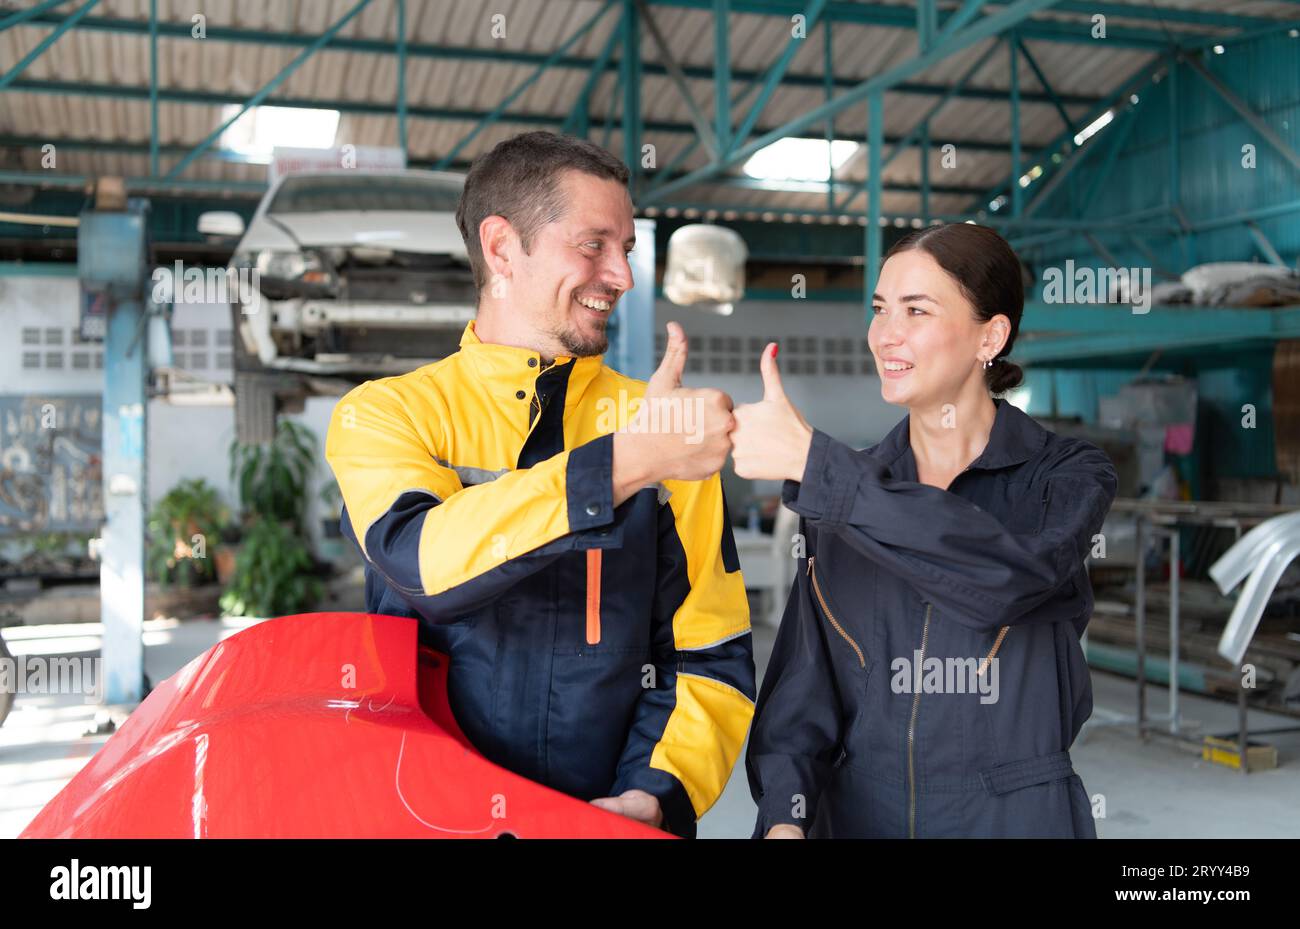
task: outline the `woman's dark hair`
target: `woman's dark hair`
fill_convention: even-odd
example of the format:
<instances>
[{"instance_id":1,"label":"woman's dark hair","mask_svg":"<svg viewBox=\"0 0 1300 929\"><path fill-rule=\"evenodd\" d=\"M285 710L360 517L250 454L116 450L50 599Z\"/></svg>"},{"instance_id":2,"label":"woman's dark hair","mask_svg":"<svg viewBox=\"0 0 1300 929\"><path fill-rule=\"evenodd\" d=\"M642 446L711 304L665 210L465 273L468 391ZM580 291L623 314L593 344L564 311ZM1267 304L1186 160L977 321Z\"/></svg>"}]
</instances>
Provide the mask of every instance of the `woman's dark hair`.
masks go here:
<instances>
[{"instance_id":1,"label":"woman's dark hair","mask_svg":"<svg viewBox=\"0 0 1300 929\"><path fill-rule=\"evenodd\" d=\"M973 307L978 320L984 323L1000 313L1010 319L1009 338L991 366L983 371L986 385L991 392L1000 394L1022 383L1023 369L1002 357L1010 352L1017 336L1024 305L1024 285L1020 261L1008 243L991 228L969 223L951 223L932 226L909 233L890 248L884 258L917 248L930 255L957 283Z\"/></svg>"}]
</instances>

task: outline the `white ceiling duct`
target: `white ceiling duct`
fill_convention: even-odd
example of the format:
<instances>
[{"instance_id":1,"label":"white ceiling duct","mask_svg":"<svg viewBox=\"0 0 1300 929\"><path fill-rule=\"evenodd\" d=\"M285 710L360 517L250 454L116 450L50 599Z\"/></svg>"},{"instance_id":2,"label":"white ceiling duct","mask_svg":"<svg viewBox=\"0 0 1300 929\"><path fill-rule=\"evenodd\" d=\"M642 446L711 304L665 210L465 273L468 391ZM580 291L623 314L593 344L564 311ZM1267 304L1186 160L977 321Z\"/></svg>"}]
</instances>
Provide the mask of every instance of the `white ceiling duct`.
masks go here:
<instances>
[{"instance_id":1,"label":"white ceiling duct","mask_svg":"<svg viewBox=\"0 0 1300 929\"><path fill-rule=\"evenodd\" d=\"M739 234L729 228L707 224L693 224L680 227L669 238L663 288L665 296L673 303L684 306L711 304L723 315L730 315L733 304L743 298L747 247Z\"/></svg>"}]
</instances>

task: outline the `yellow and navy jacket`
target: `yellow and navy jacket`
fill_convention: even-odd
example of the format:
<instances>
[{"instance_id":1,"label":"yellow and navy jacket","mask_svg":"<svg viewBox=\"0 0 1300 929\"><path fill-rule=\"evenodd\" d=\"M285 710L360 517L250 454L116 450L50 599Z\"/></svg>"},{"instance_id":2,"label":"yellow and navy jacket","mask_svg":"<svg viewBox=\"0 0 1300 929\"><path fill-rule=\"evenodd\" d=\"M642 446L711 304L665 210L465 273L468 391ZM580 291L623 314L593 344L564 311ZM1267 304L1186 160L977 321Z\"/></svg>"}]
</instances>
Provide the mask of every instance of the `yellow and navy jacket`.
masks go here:
<instances>
[{"instance_id":1,"label":"yellow and navy jacket","mask_svg":"<svg viewBox=\"0 0 1300 929\"><path fill-rule=\"evenodd\" d=\"M612 506L612 436L646 386L603 365L601 357L558 357L547 367L534 350L480 342L470 322L455 354L404 375L364 383L342 398L332 414L325 450L343 497L342 530L359 546L366 562L366 599L369 612L419 618L422 640L451 657L448 685L450 703L467 738L489 759L537 782L586 800L638 788L658 796L668 831L693 836L696 820L717 801L738 756L753 713L755 679L747 599L718 475L703 481L668 481L641 489L617 507Z\"/></svg>"}]
</instances>

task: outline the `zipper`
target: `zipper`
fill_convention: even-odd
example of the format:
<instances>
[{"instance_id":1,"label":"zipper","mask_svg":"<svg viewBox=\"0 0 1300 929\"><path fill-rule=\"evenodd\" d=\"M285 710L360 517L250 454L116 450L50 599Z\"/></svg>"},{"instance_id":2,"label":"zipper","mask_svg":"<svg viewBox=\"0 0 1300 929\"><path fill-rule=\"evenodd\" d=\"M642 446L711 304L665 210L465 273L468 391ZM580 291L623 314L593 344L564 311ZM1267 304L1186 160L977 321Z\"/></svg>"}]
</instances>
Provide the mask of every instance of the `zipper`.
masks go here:
<instances>
[{"instance_id":1,"label":"zipper","mask_svg":"<svg viewBox=\"0 0 1300 929\"><path fill-rule=\"evenodd\" d=\"M1009 630L1010 626L1002 626L990 652L981 663L977 671L977 677L982 676L984 672L995 656Z\"/></svg>"},{"instance_id":2,"label":"zipper","mask_svg":"<svg viewBox=\"0 0 1300 929\"><path fill-rule=\"evenodd\" d=\"M808 560L807 573L810 577L815 594L827 618L838 633L853 649L857 656L861 667L865 670L865 659L864 654L857 643L846 631L835 618L822 594L817 578L814 572L814 564L815 556L810 556Z\"/></svg>"},{"instance_id":3,"label":"zipper","mask_svg":"<svg viewBox=\"0 0 1300 929\"><path fill-rule=\"evenodd\" d=\"M916 722L919 708L920 694L918 667L914 672L913 684L915 689L908 731L908 773L909 795L909 838L915 838L915 781L914 748ZM921 644L918 656L918 665L923 664L928 637L928 629L932 607L931 603L927 603Z\"/></svg>"}]
</instances>

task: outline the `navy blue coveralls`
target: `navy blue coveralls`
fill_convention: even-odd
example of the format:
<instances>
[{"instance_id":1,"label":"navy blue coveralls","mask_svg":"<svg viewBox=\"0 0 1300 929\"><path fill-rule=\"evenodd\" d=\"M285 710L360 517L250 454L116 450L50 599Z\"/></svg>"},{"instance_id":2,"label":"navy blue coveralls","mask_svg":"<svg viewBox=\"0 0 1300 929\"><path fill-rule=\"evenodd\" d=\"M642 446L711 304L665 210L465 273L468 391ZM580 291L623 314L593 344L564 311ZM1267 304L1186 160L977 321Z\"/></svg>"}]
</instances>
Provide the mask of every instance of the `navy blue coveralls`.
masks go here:
<instances>
[{"instance_id":1,"label":"navy blue coveralls","mask_svg":"<svg viewBox=\"0 0 1300 929\"><path fill-rule=\"evenodd\" d=\"M1067 752L1092 708L1090 676L1079 642L1094 604L1085 562L1117 490L1116 470L1105 454L1087 441L1054 435L1007 401L995 398L996 417L986 450L944 490L919 483L906 416L878 445L860 452L816 430L802 481L785 481L782 499L798 514L805 547L760 693L746 760L750 787L759 809L755 837L780 822L798 825L811 837L1096 837L1089 799Z\"/></svg>"}]
</instances>

